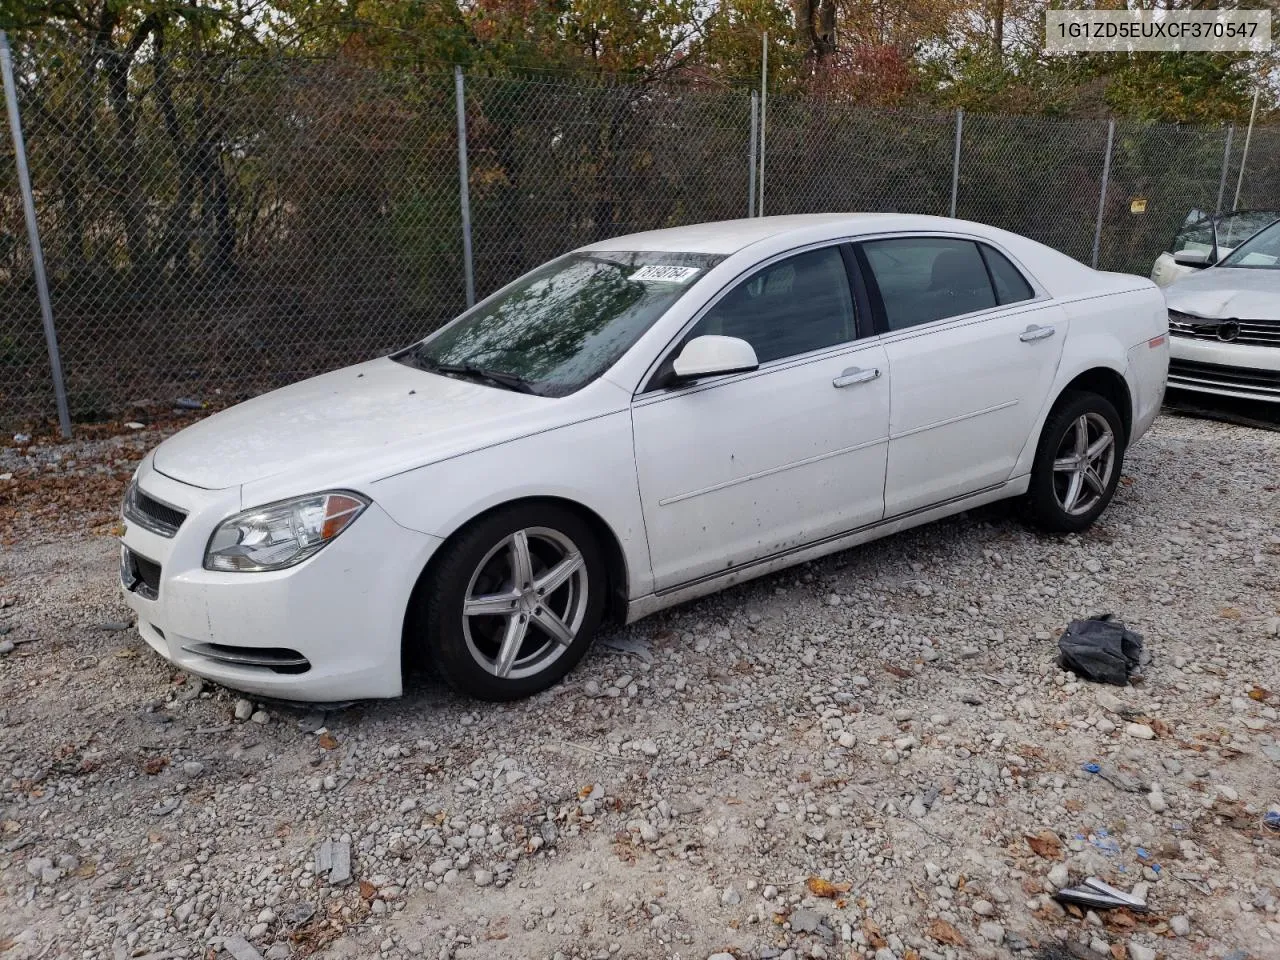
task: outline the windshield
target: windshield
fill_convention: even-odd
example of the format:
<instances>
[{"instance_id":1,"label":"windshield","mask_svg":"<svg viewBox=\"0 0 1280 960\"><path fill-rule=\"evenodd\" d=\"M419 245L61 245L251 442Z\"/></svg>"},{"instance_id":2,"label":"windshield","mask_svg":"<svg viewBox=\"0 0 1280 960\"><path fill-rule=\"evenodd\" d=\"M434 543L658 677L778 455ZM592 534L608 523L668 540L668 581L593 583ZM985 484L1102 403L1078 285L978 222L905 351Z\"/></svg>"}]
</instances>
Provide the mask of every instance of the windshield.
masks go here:
<instances>
[{"instance_id":1,"label":"windshield","mask_svg":"<svg viewBox=\"0 0 1280 960\"><path fill-rule=\"evenodd\" d=\"M1220 248L1232 249L1261 229L1280 219L1280 213L1269 210L1253 210L1251 211L1239 211L1222 216L1217 222L1217 242Z\"/></svg>"},{"instance_id":2,"label":"windshield","mask_svg":"<svg viewBox=\"0 0 1280 960\"><path fill-rule=\"evenodd\" d=\"M468 374L487 383L555 397L571 394L599 376L636 342L668 308L722 257L688 253L606 251L570 254L534 270L494 298L480 304L435 335L394 357L402 362L453 375Z\"/></svg>"},{"instance_id":3,"label":"windshield","mask_svg":"<svg viewBox=\"0 0 1280 960\"><path fill-rule=\"evenodd\" d=\"M1242 244L1220 262L1219 267L1228 267L1266 269L1277 269L1280 265L1280 221L1258 233Z\"/></svg>"}]
</instances>

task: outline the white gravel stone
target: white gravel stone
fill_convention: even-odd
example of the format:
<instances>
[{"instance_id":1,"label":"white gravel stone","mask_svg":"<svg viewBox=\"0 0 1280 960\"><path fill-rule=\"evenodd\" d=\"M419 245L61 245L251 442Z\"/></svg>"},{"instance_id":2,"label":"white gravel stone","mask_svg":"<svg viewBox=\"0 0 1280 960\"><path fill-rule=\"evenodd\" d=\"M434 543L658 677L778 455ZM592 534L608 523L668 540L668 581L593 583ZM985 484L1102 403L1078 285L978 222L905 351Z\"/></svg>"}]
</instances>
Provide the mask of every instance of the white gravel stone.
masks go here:
<instances>
[{"instance_id":1,"label":"white gravel stone","mask_svg":"<svg viewBox=\"0 0 1280 960\"><path fill-rule=\"evenodd\" d=\"M1134 722L1126 724L1125 732L1131 737L1143 740L1152 740L1155 736L1155 732L1151 726L1144 724Z\"/></svg>"}]
</instances>

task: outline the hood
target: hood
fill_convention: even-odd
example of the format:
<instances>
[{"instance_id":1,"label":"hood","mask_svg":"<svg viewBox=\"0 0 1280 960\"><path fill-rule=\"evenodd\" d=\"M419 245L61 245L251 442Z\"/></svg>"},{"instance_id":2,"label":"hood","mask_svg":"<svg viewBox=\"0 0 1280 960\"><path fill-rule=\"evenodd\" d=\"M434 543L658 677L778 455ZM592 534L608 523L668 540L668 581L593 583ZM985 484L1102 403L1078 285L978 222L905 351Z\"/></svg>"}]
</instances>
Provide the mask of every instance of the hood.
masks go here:
<instances>
[{"instance_id":1,"label":"hood","mask_svg":"<svg viewBox=\"0 0 1280 960\"><path fill-rule=\"evenodd\" d=\"M1170 309L1212 319L1263 320L1280 320L1280 269L1211 267L1179 279L1163 289Z\"/></svg>"},{"instance_id":2,"label":"hood","mask_svg":"<svg viewBox=\"0 0 1280 960\"><path fill-rule=\"evenodd\" d=\"M206 418L164 441L155 451L153 467L171 478L206 489L221 489L288 472L310 477L349 464L352 483L470 450L539 428L560 402L426 372L383 358L332 372L268 393Z\"/></svg>"}]
</instances>

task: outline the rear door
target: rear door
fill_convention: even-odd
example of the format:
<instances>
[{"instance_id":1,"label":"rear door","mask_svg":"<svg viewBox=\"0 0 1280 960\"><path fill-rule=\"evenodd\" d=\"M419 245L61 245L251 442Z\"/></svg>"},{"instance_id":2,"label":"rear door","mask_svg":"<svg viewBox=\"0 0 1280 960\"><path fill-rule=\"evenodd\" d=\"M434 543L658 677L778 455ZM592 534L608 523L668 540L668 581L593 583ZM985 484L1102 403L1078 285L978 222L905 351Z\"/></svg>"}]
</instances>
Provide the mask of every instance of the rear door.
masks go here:
<instances>
[{"instance_id":1,"label":"rear door","mask_svg":"<svg viewBox=\"0 0 1280 960\"><path fill-rule=\"evenodd\" d=\"M1067 331L1067 314L1035 287L1004 252L969 238L933 235L864 241L858 254L878 304L881 335L892 373L890 433L885 494L885 516L903 514L1001 484L1009 478L1053 384Z\"/></svg>"}]
</instances>

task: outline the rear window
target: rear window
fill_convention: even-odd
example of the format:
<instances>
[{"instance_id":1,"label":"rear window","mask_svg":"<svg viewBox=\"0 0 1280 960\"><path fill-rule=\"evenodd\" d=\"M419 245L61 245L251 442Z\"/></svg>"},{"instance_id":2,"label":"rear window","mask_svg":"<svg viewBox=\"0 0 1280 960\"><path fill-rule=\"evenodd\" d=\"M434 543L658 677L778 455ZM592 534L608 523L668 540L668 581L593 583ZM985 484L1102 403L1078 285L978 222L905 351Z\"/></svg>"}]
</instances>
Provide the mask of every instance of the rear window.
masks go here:
<instances>
[{"instance_id":1,"label":"rear window","mask_svg":"<svg viewBox=\"0 0 1280 960\"><path fill-rule=\"evenodd\" d=\"M991 247L981 243L979 247L992 279L998 301L1001 305L1033 299L1034 291L1023 275L1003 254Z\"/></svg>"}]
</instances>

